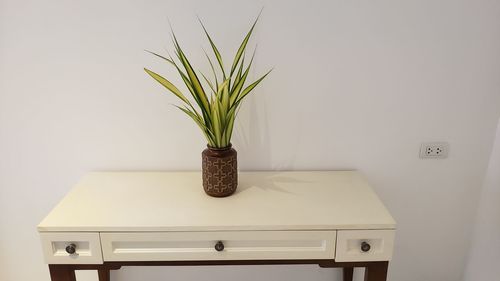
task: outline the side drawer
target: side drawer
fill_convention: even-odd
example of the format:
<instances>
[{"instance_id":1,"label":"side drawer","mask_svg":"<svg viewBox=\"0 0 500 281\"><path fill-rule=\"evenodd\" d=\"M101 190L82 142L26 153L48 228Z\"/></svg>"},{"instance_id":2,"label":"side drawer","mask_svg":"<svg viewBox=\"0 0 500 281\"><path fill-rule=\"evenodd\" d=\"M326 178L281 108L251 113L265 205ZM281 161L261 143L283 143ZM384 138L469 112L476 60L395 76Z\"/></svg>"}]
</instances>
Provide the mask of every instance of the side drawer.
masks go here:
<instances>
[{"instance_id":1,"label":"side drawer","mask_svg":"<svg viewBox=\"0 0 500 281\"><path fill-rule=\"evenodd\" d=\"M84 232L80 233L45 232L44 232L41 232L40 235L45 262L49 264L102 264L103 262L99 233L88 233ZM71 244L74 244L75 248L75 254L70 254L66 251L66 247Z\"/></svg>"},{"instance_id":2,"label":"side drawer","mask_svg":"<svg viewBox=\"0 0 500 281\"><path fill-rule=\"evenodd\" d=\"M395 230L339 230L337 234L337 243L336 248L335 261L340 262L373 261L389 261L392 257L394 241Z\"/></svg>"},{"instance_id":3,"label":"side drawer","mask_svg":"<svg viewBox=\"0 0 500 281\"><path fill-rule=\"evenodd\" d=\"M138 233L101 233L104 261L150 261L213 260L255 260L278 259L334 259L336 231L229 231L227 232L160 232ZM217 251L216 246L220 240L219 246ZM221 244L224 246L221 251Z\"/></svg>"}]
</instances>

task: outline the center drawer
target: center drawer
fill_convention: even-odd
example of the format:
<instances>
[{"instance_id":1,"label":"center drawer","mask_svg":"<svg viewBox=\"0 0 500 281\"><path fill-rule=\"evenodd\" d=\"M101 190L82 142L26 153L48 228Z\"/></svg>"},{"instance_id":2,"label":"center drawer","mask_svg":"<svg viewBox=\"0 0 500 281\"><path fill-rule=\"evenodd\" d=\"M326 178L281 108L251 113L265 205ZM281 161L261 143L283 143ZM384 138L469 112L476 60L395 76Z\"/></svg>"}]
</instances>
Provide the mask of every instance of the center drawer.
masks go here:
<instances>
[{"instance_id":1,"label":"center drawer","mask_svg":"<svg viewBox=\"0 0 500 281\"><path fill-rule=\"evenodd\" d=\"M278 259L333 259L335 251L336 231L235 231L217 232L132 232L127 233L119 232L114 233L110 232L100 233L104 261L171 261L194 260L255 260Z\"/></svg>"}]
</instances>

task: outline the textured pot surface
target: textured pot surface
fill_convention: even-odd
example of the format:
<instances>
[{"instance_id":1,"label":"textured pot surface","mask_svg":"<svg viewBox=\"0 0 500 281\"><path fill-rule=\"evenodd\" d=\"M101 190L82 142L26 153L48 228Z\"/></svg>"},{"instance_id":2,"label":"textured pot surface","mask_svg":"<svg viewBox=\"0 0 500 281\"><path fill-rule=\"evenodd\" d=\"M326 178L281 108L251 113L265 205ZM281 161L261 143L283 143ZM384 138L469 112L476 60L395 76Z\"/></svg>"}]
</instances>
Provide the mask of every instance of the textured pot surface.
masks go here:
<instances>
[{"instance_id":1,"label":"textured pot surface","mask_svg":"<svg viewBox=\"0 0 500 281\"><path fill-rule=\"evenodd\" d=\"M209 147L202 152L202 166L203 188L208 195L216 197L223 197L228 196L234 193L237 187L238 182L237 163L237 152L230 146L223 148L213 148Z\"/></svg>"}]
</instances>

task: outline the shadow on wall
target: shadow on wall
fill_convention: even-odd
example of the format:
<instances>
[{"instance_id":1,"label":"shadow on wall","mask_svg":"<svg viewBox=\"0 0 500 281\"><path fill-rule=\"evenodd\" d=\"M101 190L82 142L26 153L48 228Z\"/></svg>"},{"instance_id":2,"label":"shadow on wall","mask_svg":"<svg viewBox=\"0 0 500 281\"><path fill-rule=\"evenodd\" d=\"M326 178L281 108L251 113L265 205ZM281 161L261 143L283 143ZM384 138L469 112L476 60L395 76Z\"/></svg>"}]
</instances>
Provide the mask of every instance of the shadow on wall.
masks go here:
<instances>
[{"instance_id":1,"label":"shadow on wall","mask_svg":"<svg viewBox=\"0 0 500 281\"><path fill-rule=\"evenodd\" d=\"M474 231L473 240L469 254L469 259L466 267L464 281L498 280L500 273L500 234L500 146L500 119L497 126L496 136L484 182L482 187L480 200L478 206Z\"/></svg>"},{"instance_id":2,"label":"shadow on wall","mask_svg":"<svg viewBox=\"0 0 500 281\"><path fill-rule=\"evenodd\" d=\"M267 120L268 116L266 103L259 101L259 108L257 108L257 102L255 97L249 97L238 113L236 130L233 138L239 149L237 149L239 154L238 159L240 161L244 159L244 163L239 163L239 168L252 170L259 169L270 169L272 164L272 154L270 146L270 141L269 126Z\"/></svg>"},{"instance_id":3,"label":"shadow on wall","mask_svg":"<svg viewBox=\"0 0 500 281\"><path fill-rule=\"evenodd\" d=\"M267 94L262 88L255 96L249 97L241 109L236 120L236 125L233 137L233 141L238 152L239 166L241 170L293 170L297 155L297 151L299 143L299 137L296 136L287 138L287 142L281 149L286 149L286 156L273 154L273 146L271 142L272 133L270 127L268 108L265 96ZM289 129L285 127L278 128L284 131L280 134L286 133ZM273 156L279 157L273 160Z\"/></svg>"}]
</instances>

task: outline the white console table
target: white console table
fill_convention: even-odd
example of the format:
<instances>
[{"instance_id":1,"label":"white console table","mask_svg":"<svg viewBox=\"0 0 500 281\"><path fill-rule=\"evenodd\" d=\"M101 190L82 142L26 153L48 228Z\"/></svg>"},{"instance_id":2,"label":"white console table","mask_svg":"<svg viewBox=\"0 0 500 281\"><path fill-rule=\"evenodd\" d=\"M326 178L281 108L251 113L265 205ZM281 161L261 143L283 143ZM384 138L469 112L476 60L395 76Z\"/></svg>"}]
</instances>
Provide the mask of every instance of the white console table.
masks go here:
<instances>
[{"instance_id":1,"label":"white console table","mask_svg":"<svg viewBox=\"0 0 500 281\"><path fill-rule=\"evenodd\" d=\"M359 173L354 171L297 171L293 172L240 172L238 190L234 195L224 198L215 198L207 196L202 189L200 172L94 172L84 177L38 226L45 260L49 265L52 281L76 281L74 270L98 270L99 281L109 281L110 271L126 266L286 264L317 264L322 267L344 267L344 280L352 280L353 267L365 267L365 281L386 281L388 263L392 256L395 230L395 222L369 185Z\"/></svg>"}]
</instances>

